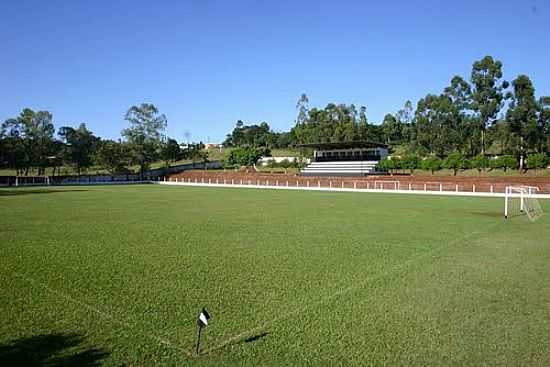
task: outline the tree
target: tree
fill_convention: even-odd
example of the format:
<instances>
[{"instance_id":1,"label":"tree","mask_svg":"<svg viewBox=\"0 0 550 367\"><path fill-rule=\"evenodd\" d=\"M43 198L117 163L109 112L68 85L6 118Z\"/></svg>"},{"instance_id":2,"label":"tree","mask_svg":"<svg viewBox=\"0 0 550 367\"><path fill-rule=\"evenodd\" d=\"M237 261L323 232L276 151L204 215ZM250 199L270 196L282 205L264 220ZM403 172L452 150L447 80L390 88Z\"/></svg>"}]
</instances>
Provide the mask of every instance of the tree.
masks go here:
<instances>
[{"instance_id":1,"label":"tree","mask_svg":"<svg viewBox=\"0 0 550 367\"><path fill-rule=\"evenodd\" d=\"M307 123L308 115L308 108L309 100L306 94L302 93L296 105L296 109L298 112L296 121L296 125L303 125Z\"/></svg>"},{"instance_id":2,"label":"tree","mask_svg":"<svg viewBox=\"0 0 550 367\"><path fill-rule=\"evenodd\" d=\"M473 102L472 105L473 110L478 114L479 125L481 132L481 153L485 155L485 133L488 127L496 120L498 113L502 107L504 98L503 91L508 88L509 83L502 79L502 62L494 60L491 56L486 56L478 61L474 62L471 75L471 81L473 86L472 97Z\"/></svg>"},{"instance_id":3,"label":"tree","mask_svg":"<svg viewBox=\"0 0 550 367\"><path fill-rule=\"evenodd\" d=\"M170 162L174 162L181 158L181 151L180 146L176 140L169 137L165 142L162 143L161 148L161 158L165 162L165 166L168 167Z\"/></svg>"},{"instance_id":4,"label":"tree","mask_svg":"<svg viewBox=\"0 0 550 367\"><path fill-rule=\"evenodd\" d=\"M442 165L442 161L439 157L435 156L430 156L425 158L425 159L421 161L421 168L424 170L428 170L431 172L432 176L436 170L437 171L441 169Z\"/></svg>"},{"instance_id":5,"label":"tree","mask_svg":"<svg viewBox=\"0 0 550 367\"><path fill-rule=\"evenodd\" d=\"M537 153L535 154L529 155L527 158L527 167L530 169L542 169L546 168L548 164L548 160L545 154L543 153Z\"/></svg>"},{"instance_id":6,"label":"tree","mask_svg":"<svg viewBox=\"0 0 550 367\"><path fill-rule=\"evenodd\" d=\"M99 138L95 137L91 131L87 129L85 124L82 122L76 130L71 127L61 127L58 133L59 137L63 140L66 146L64 150L65 152L67 162L75 165L78 174L80 175L82 169L90 167L93 162L93 157Z\"/></svg>"},{"instance_id":7,"label":"tree","mask_svg":"<svg viewBox=\"0 0 550 367\"><path fill-rule=\"evenodd\" d=\"M497 168L503 169L506 173L507 169L514 169L518 167L518 162L516 158L510 155L502 155L504 156L499 156L499 157L490 161L490 167L494 169L499 169Z\"/></svg>"},{"instance_id":8,"label":"tree","mask_svg":"<svg viewBox=\"0 0 550 367\"><path fill-rule=\"evenodd\" d=\"M409 170L411 174L413 174L415 169L419 168L420 164L420 160L418 156L413 154L403 156L402 160L401 165L403 169L407 169Z\"/></svg>"},{"instance_id":9,"label":"tree","mask_svg":"<svg viewBox=\"0 0 550 367\"><path fill-rule=\"evenodd\" d=\"M130 159L130 149L126 144L110 140L103 140L98 143L98 148L95 155L96 162L107 170L113 175L117 173L127 171L127 167Z\"/></svg>"},{"instance_id":10,"label":"tree","mask_svg":"<svg viewBox=\"0 0 550 367\"><path fill-rule=\"evenodd\" d=\"M152 104L146 103L140 105L130 107L124 118L130 123L130 127L122 131L122 136L126 138L131 148L134 161L140 166L140 173L142 176L148 165L158 157L157 150L160 144L167 125L167 120L164 114L160 114L159 110Z\"/></svg>"},{"instance_id":11,"label":"tree","mask_svg":"<svg viewBox=\"0 0 550 367\"><path fill-rule=\"evenodd\" d=\"M526 149L536 149L539 145L539 140L542 139L542 133L539 129L537 118L538 106L535 97L535 89L530 79L524 75L520 75L512 82L513 88L513 97L506 115L506 120L508 121L511 132L519 137L519 145L518 149L520 158L519 169L523 170L524 157Z\"/></svg>"},{"instance_id":12,"label":"tree","mask_svg":"<svg viewBox=\"0 0 550 367\"><path fill-rule=\"evenodd\" d=\"M484 170L488 167L489 167L489 160L484 155L480 154L474 157L470 160L470 164L471 168L477 169L479 173L480 172Z\"/></svg>"},{"instance_id":13,"label":"tree","mask_svg":"<svg viewBox=\"0 0 550 367\"><path fill-rule=\"evenodd\" d=\"M252 166L263 156L269 156L269 150L262 148L251 146L241 146L243 147L238 147L231 150L226 157L226 163L231 166Z\"/></svg>"},{"instance_id":14,"label":"tree","mask_svg":"<svg viewBox=\"0 0 550 367\"><path fill-rule=\"evenodd\" d=\"M453 171L454 176L456 176L459 170L464 168L466 163L462 155L458 152L454 152L449 155L443 162L443 167L447 169L452 169Z\"/></svg>"}]
</instances>

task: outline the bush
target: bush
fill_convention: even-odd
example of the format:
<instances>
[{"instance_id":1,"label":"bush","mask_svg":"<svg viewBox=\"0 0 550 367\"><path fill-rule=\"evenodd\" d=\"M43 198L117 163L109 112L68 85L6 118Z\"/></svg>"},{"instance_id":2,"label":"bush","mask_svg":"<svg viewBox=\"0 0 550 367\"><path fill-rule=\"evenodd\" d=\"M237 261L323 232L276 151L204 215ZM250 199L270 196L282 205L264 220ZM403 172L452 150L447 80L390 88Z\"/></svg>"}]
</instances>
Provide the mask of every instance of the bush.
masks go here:
<instances>
[{"instance_id":1,"label":"bush","mask_svg":"<svg viewBox=\"0 0 550 367\"><path fill-rule=\"evenodd\" d=\"M404 157L401 161L401 168L410 170L410 173L413 174L415 169L419 168L420 164L420 160L418 156L416 155L412 155L412 154Z\"/></svg>"},{"instance_id":2,"label":"bush","mask_svg":"<svg viewBox=\"0 0 550 367\"><path fill-rule=\"evenodd\" d=\"M476 169L480 172L484 170L489 167L489 161L487 157L481 154L479 154L471 159L469 162L470 167Z\"/></svg>"},{"instance_id":3,"label":"bush","mask_svg":"<svg viewBox=\"0 0 550 367\"><path fill-rule=\"evenodd\" d=\"M506 173L507 169L514 169L518 167L518 162L516 158L510 155L505 155L498 157L495 159L490 161L490 167L492 168L499 169L503 169Z\"/></svg>"},{"instance_id":4,"label":"bush","mask_svg":"<svg viewBox=\"0 0 550 367\"><path fill-rule=\"evenodd\" d=\"M537 154L533 154L528 156L527 159L527 168L532 169L543 169L547 167L548 161L546 155L543 153L539 153Z\"/></svg>"},{"instance_id":5,"label":"bush","mask_svg":"<svg viewBox=\"0 0 550 367\"><path fill-rule=\"evenodd\" d=\"M442 166L442 161L439 157L435 156L431 156L422 160L421 164L421 168L425 170L429 170L431 172L432 176L434 172L440 170Z\"/></svg>"},{"instance_id":6,"label":"bush","mask_svg":"<svg viewBox=\"0 0 550 367\"><path fill-rule=\"evenodd\" d=\"M252 166L257 162L260 157L265 156L270 154L269 149L250 146L243 146L232 149L228 154L225 160L226 165L231 166Z\"/></svg>"},{"instance_id":7,"label":"bush","mask_svg":"<svg viewBox=\"0 0 550 367\"><path fill-rule=\"evenodd\" d=\"M457 174L458 170L465 168L466 164L465 160L461 154L457 152L453 153L452 153L443 161L443 166L448 169L452 169L455 177Z\"/></svg>"},{"instance_id":8,"label":"bush","mask_svg":"<svg viewBox=\"0 0 550 367\"><path fill-rule=\"evenodd\" d=\"M398 169L402 168L401 161L401 159L397 157L387 157L380 161L379 166L380 169L387 171L391 174L392 174Z\"/></svg>"}]
</instances>

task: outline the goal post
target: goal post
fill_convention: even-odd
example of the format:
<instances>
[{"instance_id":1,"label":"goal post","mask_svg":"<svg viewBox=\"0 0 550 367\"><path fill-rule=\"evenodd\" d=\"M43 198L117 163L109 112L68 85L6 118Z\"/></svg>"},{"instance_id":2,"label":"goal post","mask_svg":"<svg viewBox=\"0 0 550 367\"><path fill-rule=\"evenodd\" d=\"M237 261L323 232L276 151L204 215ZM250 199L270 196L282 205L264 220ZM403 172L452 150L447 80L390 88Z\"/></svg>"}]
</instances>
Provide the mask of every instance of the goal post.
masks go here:
<instances>
[{"instance_id":1,"label":"goal post","mask_svg":"<svg viewBox=\"0 0 550 367\"><path fill-rule=\"evenodd\" d=\"M504 215L506 219L516 216L525 215L532 221L537 219L544 213L537 198L538 187L528 186L507 186L505 192Z\"/></svg>"}]
</instances>

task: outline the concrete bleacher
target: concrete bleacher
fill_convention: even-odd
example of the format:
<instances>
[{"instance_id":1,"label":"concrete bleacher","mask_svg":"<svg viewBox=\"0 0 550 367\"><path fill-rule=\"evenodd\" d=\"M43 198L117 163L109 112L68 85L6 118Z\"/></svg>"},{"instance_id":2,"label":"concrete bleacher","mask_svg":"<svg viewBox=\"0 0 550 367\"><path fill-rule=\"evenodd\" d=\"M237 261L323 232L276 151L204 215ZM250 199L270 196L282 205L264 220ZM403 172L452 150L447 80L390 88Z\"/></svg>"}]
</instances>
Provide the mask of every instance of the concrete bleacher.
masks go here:
<instances>
[{"instance_id":1,"label":"concrete bleacher","mask_svg":"<svg viewBox=\"0 0 550 367\"><path fill-rule=\"evenodd\" d=\"M312 162L301 171L299 175L308 176L363 176L376 173L377 169L378 161L326 161L324 162Z\"/></svg>"}]
</instances>

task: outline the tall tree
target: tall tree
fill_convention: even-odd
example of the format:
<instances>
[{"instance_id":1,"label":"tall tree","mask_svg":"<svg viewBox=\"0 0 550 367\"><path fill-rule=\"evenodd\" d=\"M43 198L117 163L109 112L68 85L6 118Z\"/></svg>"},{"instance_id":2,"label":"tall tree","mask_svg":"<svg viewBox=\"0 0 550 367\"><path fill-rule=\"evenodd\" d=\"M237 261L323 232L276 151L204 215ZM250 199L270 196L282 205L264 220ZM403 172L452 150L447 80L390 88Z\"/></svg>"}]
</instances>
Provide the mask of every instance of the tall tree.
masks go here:
<instances>
[{"instance_id":1,"label":"tall tree","mask_svg":"<svg viewBox=\"0 0 550 367\"><path fill-rule=\"evenodd\" d=\"M506 114L506 119L509 124L511 132L519 137L519 144L518 151L520 158L520 162L519 166L520 170L524 168L525 153L526 149L535 149L539 147L539 140L542 139L542 133L539 129L537 118L538 107L535 97L535 89L530 79L525 75L520 75L512 82L513 90L513 96L508 110Z\"/></svg>"},{"instance_id":2,"label":"tall tree","mask_svg":"<svg viewBox=\"0 0 550 367\"><path fill-rule=\"evenodd\" d=\"M167 120L165 115L160 113L158 109L153 104L147 103L143 103L138 106L133 106L126 112L125 119L129 122L130 127L122 131L122 136L127 140L131 147L134 160L140 167L140 174L142 175L152 161L153 162L157 157L157 152L167 125Z\"/></svg>"},{"instance_id":3,"label":"tall tree","mask_svg":"<svg viewBox=\"0 0 550 367\"><path fill-rule=\"evenodd\" d=\"M99 140L91 131L87 129L86 125L82 122L77 129L70 127L61 127L58 133L59 137L66 143L66 159L69 163L74 165L79 176L83 168L87 168L92 165L96 147Z\"/></svg>"},{"instance_id":4,"label":"tall tree","mask_svg":"<svg viewBox=\"0 0 550 367\"><path fill-rule=\"evenodd\" d=\"M487 128L497 119L498 113L501 109L503 105L504 97L503 91L508 88L509 83L502 79L502 62L494 60L491 56L486 56L478 61L474 62L471 75L471 81L473 86L472 97L472 108L478 115L480 131L481 131L481 146L482 154L485 154L485 136Z\"/></svg>"},{"instance_id":5,"label":"tall tree","mask_svg":"<svg viewBox=\"0 0 550 367\"><path fill-rule=\"evenodd\" d=\"M296 109L298 112L296 121L296 125L302 125L306 123L307 122L309 107L308 109L309 101L309 100L306 94L302 93L296 105Z\"/></svg>"}]
</instances>

